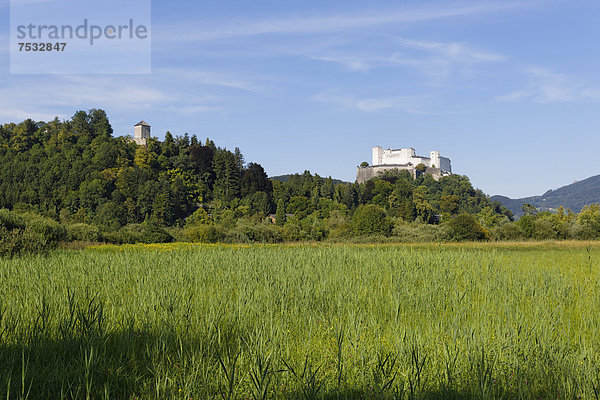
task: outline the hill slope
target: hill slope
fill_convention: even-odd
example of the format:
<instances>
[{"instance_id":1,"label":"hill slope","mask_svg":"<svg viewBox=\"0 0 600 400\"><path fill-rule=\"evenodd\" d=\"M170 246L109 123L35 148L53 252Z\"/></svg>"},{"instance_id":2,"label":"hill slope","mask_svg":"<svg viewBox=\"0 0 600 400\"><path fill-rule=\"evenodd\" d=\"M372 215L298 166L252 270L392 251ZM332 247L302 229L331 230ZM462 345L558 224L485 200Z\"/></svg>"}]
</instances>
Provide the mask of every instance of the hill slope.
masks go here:
<instances>
[{"instance_id":1,"label":"hill slope","mask_svg":"<svg viewBox=\"0 0 600 400\"><path fill-rule=\"evenodd\" d=\"M550 190L540 196L534 196L517 199L513 199L503 196L493 196L491 199L499 202L512 211L515 216L521 216L522 212L521 208L523 204L530 204L542 210L552 210L562 206L578 213L584 206L593 203L600 203L600 174L586 179L560 188L555 190Z\"/></svg>"},{"instance_id":2,"label":"hill slope","mask_svg":"<svg viewBox=\"0 0 600 400\"><path fill-rule=\"evenodd\" d=\"M294 177L294 174L284 174L286 175L282 175L269 177L269 179L274 180L281 182L288 182L293 175ZM333 183L337 185L338 184L344 184L349 183L351 182L346 182L342 180L338 179L333 179Z\"/></svg>"}]
</instances>

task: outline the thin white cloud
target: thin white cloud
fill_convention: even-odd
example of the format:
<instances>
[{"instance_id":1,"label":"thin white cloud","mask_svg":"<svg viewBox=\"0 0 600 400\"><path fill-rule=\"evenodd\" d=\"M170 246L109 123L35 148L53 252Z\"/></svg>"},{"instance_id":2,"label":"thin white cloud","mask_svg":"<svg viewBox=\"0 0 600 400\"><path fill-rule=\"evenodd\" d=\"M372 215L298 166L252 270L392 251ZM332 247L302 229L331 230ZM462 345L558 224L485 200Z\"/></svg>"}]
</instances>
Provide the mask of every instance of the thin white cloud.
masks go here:
<instances>
[{"instance_id":1,"label":"thin white cloud","mask_svg":"<svg viewBox=\"0 0 600 400\"><path fill-rule=\"evenodd\" d=\"M498 54L476 50L464 43L456 42L442 42L418 40L396 37L396 40L405 47L416 49L439 55L447 59L462 63L471 63L494 62L503 61L505 56Z\"/></svg>"},{"instance_id":2,"label":"thin white cloud","mask_svg":"<svg viewBox=\"0 0 600 400\"><path fill-rule=\"evenodd\" d=\"M408 24L452 18L474 16L500 12L529 6L530 1L481 1L483 2L456 3L444 6L437 4L425 7L381 10L377 13L363 13L352 15L311 16L291 18L281 18L256 22L242 21L235 21L209 26L207 30L198 29L200 25L196 20L192 23L180 23L176 25L155 25L153 40L160 41L203 41L268 34L313 34L379 26L393 24Z\"/></svg>"},{"instance_id":3,"label":"thin white cloud","mask_svg":"<svg viewBox=\"0 0 600 400\"><path fill-rule=\"evenodd\" d=\"M223 74L204 71L198 71L190 69L166 69L154 69L153 73L169 75L181 79L183 79L205 85L225 87L255 93L261 93L266 89L264 86L258 85L248 81Z\"/></svg>"},{"instance_id":4,"label":"thin white cloud","mask_svg":"<svg viewBox=\"0 0 600 400\"><path fill-rule=\"evenodd\" d=\"M153 88L148 85L132 82L126 78L108 78L92 76L88 77L64 76L59 85L44 85L42 89L54 103L60 105L76 105L108 103L115 107L130 109L142 109L176 100L175 96L163 90Z\"/></svg>"},{"instance_id":5,"label":"thin white cloud","mask_svg":"<svg viewBox=\"0 0 600 400\"><path fill-rule=\"evenodd\" d=\"M423 104L427 96L396 96L372 98L357 98L350 96L337 94L330 92L320 93L312 97L311 100L317 102L334 105L344 110L356 110L364 112L393 111L401 111L409 113L421 113Z\"/></svg>"},{"instance_id":6,"label":"thin white cloud","mask_svg":"<svg viewBox=\"0 0 600 400\"><path fill-rule=\"evenodd\" d=\"M506 59L504 55L476 50L464 43L452 42L437 42L417 40L402 38L394 38L393 44L388 43L377 50L378 54L371 50L367 53L348 52L332 49L307 50L306 56L316 60L337 63L351 70L364 72L378 67L401 66L411 67L425 74L438 77L447 74L453 70L467 70L476 64L500 62ZM400 44L400 50L396 44Z\"/></svg>"},{"instance_id":7,"label":"thin white cloud","mask_svg":"<svg viewBox=\"0 0 600 400\"><path fill-rule=\"evenodd\" d=\"M181 87L176 88L158 84L144 78L137 80L130 77L66 76L26 78L24 77L14 77L0 86L0 120L4 122L17 121L27 118L46 120L53 119L58 110L68 110L98 108L129 113L149 113L155 110L166 110L183 114L212 112L221 109L214 104L219 102L218 98L209 95L201 96L194 95L187 92L183 93Z\"/></svg>"},{"instance_id":8,"label":"thin white cloud","mask_svg":"<svg viewBox=\"0 0 600 400\"><path fill-rule=\"evenodd\" d=\"M50 121L57 117L62 120L67 118L67 116L59 113L55 113L42 111L31 111L27 109L12 108L0 107L0 124L10 122L14 122L16 123L27 119L31 119L35 121Z\"/></svg>"},{"instance_id":9,"label":"thin white cloud","mask_svg":"<svg viewBox=\"0 0 600 400\"><path fill-rule=\"evenodd\" d=\"M528 78L528 82L525 88L497 97L497 100L506 102L527 101L544 104L583 101L596 101L600 100L600 91L576 82L571 78L565 75L552 72L543 68L536 67L530 68L525 72Z\"/></svg>"},{"instance_id":10,"label":"thin white cloud","mask_svg":"<svg viewBox=\"0 0 600 400\"><path fill-rule=\"evenodd\" d=\"M385 65L385 60L380 58L368 56L363 56L351 54L329 54L325 55L306 55L310 58L316 60L340 64L346 68L355 71L359 71L366 72L378 66Z\"/></svg>"}]
</instances>

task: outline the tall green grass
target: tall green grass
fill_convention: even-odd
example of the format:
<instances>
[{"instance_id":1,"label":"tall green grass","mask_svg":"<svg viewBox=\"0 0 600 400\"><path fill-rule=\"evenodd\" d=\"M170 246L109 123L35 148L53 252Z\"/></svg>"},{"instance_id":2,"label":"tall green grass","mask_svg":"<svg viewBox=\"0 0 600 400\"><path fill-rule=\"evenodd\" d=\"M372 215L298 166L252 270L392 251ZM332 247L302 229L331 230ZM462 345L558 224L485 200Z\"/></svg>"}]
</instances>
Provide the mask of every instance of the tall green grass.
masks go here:
<instances>
[{"instance_id":1,"label":"tall green grass","mask_svg":"<svg viewBox=\"0 0 600 400\"><path fill-rule=\"evenodd\" d=\"M198 246L177 244L97 248L83 251L58 251L49 255L0 261L0 398L19 399L303 399L372 398L495 399L598 398L600 394L600 251L597 247L541 246L350 246Z\"/></svg>"}]
</instances>

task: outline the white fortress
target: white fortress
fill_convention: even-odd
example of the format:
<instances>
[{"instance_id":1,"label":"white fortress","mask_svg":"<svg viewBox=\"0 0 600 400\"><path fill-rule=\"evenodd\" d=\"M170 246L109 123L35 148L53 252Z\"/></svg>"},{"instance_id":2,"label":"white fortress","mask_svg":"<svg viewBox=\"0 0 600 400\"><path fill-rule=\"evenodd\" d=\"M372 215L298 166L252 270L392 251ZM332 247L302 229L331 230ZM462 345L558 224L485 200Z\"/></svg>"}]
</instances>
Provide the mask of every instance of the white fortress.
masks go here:
<instances>
[{"instance_id":1,"label":"white fortress","mask_svg":"<svg viewBox=\"0 0 600 400\"><path fill-rule=\"evenodd\" d=\"M439 151L431 151L429 157L417 156L414 148L390 149L384 149L379 146L372 147L372 165L364 167L359 166L357 173L357 182L362 183L377 176L384 171L393 169L410 171L415 178L417 174L416 168L419 164L423 164L426 168L425 172L430 174L437 180L443 176L452 175L450 158L441 157Z\"/></svg>"},{"instance_id":2,"label":"white fortress","mask_svg":"<svg viewBox=\"0 0 600 400\"><path fill-rule=\"evenodd\" d=\"M150 138L150 130L151 126L143 120L135 125L134 130L134 137L133 139L136 144L141 145L147 145L147 139Z\"/></svg>"},{"instance_id":3,"label":"white fortress","mask_svg":"<svg viewBox=\"0 0 600 400\"><path fill-rule=\"evenodd\" d=\"M450 159L441 156L439 151L430 151L430 157L418 156L413 148L397 149L388 149L384 150L381 146L372 147L372 166L393 165L406 165L410 164L415 166L419 164L423 164L427 167L432 168L438 168L445 172L451 172L451 163Z\"/></svg>"}]
</instances>

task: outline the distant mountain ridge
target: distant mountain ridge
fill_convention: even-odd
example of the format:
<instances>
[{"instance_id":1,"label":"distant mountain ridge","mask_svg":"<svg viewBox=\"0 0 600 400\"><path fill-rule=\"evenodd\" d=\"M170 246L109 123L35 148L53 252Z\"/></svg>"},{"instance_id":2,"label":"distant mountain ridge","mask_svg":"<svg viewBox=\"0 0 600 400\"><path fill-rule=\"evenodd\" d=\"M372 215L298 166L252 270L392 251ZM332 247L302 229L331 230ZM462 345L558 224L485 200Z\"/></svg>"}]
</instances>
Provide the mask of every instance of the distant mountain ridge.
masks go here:
<instances>
[{"instance_id":1,"label":"distant mountain ridge","mask_svg":"<svg viewBox=\"0 0 600 400\"><path fill-rule=\"evenodd\" d=\"M543 211L551 211L557 209L560 205L577 213L586 205L594 203L600 203L600 175L596 175L555 190L550 190L540 196L534 196L516 199L512 199L501 195L492 196L491 199L499 202L507 208L511 210L516 217L520 217L523 213L521 208L523 204L530 204L538 208Z\"/></svg>"}]
</instances>

